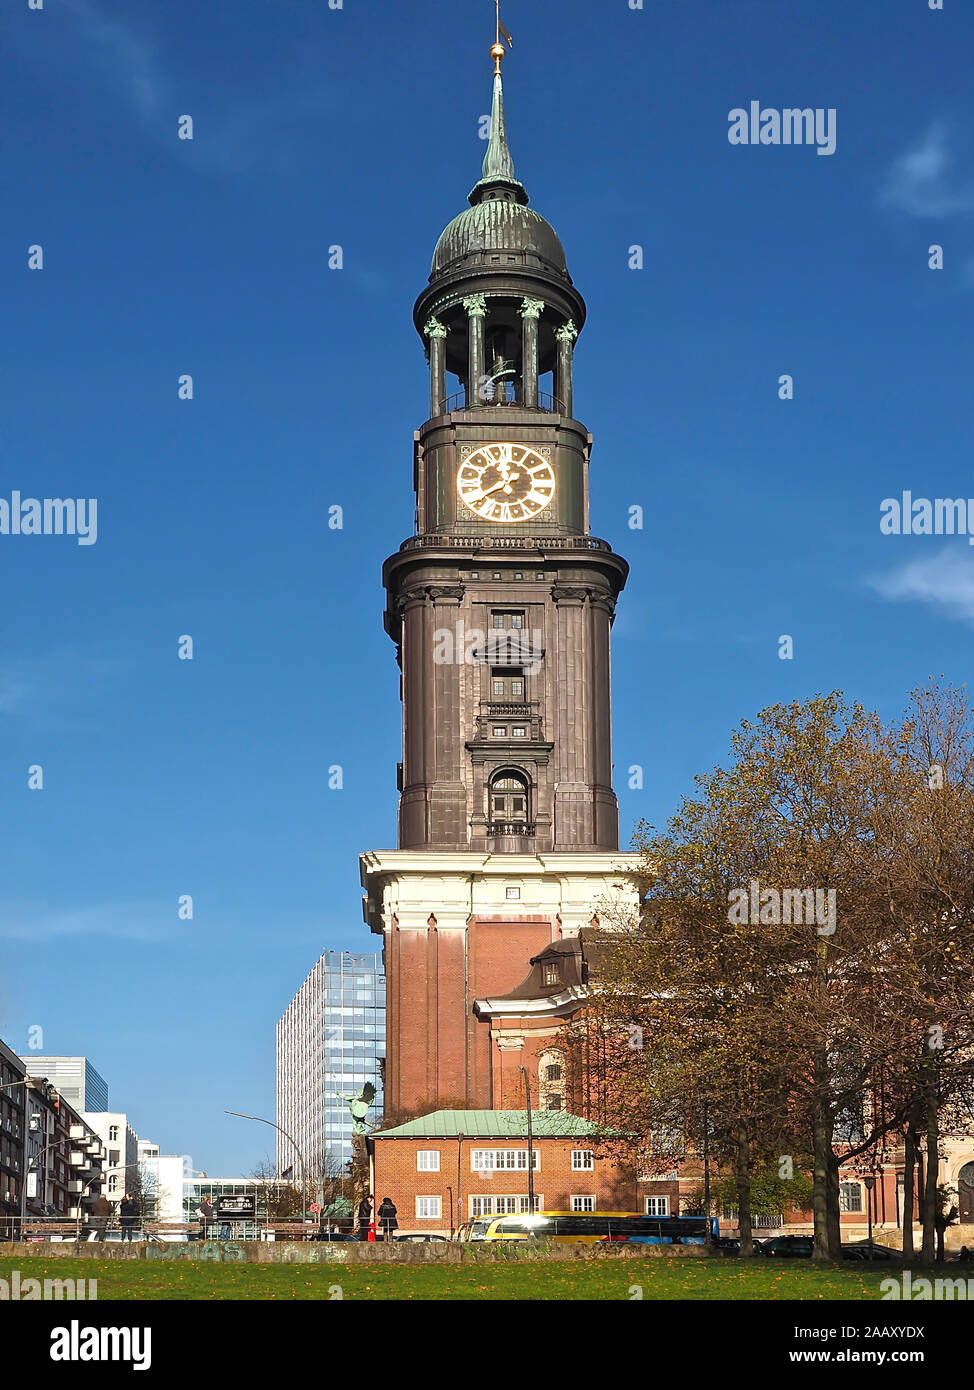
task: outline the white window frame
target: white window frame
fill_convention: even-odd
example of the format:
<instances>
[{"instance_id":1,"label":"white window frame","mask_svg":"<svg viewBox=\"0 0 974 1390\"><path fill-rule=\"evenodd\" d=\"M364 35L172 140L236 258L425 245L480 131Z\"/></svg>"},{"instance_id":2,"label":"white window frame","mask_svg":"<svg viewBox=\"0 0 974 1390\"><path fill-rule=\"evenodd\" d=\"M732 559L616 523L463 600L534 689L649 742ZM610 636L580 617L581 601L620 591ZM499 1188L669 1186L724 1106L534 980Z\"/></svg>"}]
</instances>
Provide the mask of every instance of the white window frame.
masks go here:
<instances>
[{"instance_id":1,"label":"white window frame","mask_svg":"<svg viewBox=\"0 0 974 1390\"><path fill-rule=\"evenodd\" d=\"M572 1212L583 1214L595 1212L596 1208L596 1194L572 1194L570 1199ZM592 1205L583 1205L588 1203Z\"/></svg>"},{"instance_id":2,"label":"white window frame","mask_svg":"<svg viewBox=\"0 0 974 1390\"><path fill-rule=\"evenodd\" d=\"M644 1199L645 1212L646 1216L668 1217L670 1214L669 1206L670 1200L669 1196L663 1195L647 1195ZM652 1210L653 1205L661 1205L662 1210Z\"/></svg>"},{"instance_id":3,"label":"white window frame","mask_svg":"<svg viewBox=\"0 0 974 1390\"><path fill-rule=\"evenodd\" d=\"M594 1152L590 1149L580 1149L578 1150L572 1150L571 1161L572 1171L594 1171Z\"/></svg>"},{"instance_id":4,"label":"white window frame","mask_svg":"<svg viewBox=\"0 0 974 1390\"><path fill-rule=\"evenodd\" d=\"M516 1214L526 1214L529 1210L529 1197L525 1194L471 1194L468 1198L468 1207L469 1219L473 1219ZM535 1193L534 1210L538 1212L544 1209L544 1195ZM514 1210L499 1211L498 1206L502 1203L506 1205L514 1203Z\"/></svg>"},{"instance_id":5,"label":"white window frame","mask_svg":"<svg viewBox=\"0 0 974 1390\"><path fill-rule=\"evenodd\" d=\"M859 1215L865 1213L865 1207L863 1199L863 1187L861 1183L851 1179L842 1179L839 1184L839 1206L840 1212ZM857 1202L856 1206L850 1205L850 1198L853 1194ZM843 1194L843 1189L854 1189L854 1194L849 1191Z\"/></svg>"},{"instance_id":6,"label":"white window frame","mask_svg":"<svg viewBox=\"0 0 974 1390\"><path fill-rule=\"evenodd\" d=\"M415 1215L417 1220L442 1220L442 1197L438 1195L417 1195L415 1199ZM420 1203L428 1203L436 1208L431 1211L420 1211Z\"/></svg>"},{"instance_id":7,"label":"white window frame","mask_svg":"<svg viewBox=\"0 0 974 1390\"><path fill-rule=\"evenodd\" d=\"M471 1172L528 1172L527 1149L490 1148L472 1150L470 1164ZM532 1151L533 1162L532 1166L534 1171L539 1171L541 1166L539 1150L533 1146Z\"/></svg>"},{"instance_id":8,"label":"white window frame","mask_svg":"<svg viewBox=\"0 0 974 1390\"><path fill-rule=\"evenodd\" d=\"M437 1150L419 1150L417 1153L417 1172L440 1172L440 1152Z\"/></svg>"}]
</instances>

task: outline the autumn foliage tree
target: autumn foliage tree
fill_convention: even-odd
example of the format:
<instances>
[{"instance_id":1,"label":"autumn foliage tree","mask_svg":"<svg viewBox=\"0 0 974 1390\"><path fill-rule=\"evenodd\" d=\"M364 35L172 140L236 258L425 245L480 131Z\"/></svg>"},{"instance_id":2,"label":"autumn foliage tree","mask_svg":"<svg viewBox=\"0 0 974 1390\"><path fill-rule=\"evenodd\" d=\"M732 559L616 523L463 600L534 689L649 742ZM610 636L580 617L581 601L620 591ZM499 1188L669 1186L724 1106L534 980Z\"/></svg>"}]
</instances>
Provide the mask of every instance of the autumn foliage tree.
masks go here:
<instances>
[{"instance_id":1,"label":"autumn foliage tree","mask_svg":"<svg viewBox=\"0 0 974 1390\"><path fill-rule=\"evenodd\" d=\"M650 1155L687 1145L698 1155L704 1146L735 1179L743 1252L750 1250L750 1186L755 1170L779 1159L811 1168L816 1257L840 1255L839 1172L844 1163L873 1167L905 1133L926 1138L923 1256L933 1258L941 1116L969 1093L974 1049L974 731L965 696L934 686L915 694L905 717L891 724L836 694L767 709L734 732L731 765L700 777L662 835L642 827L643 907L636 920L611 923L600 944L599 985L585 1022L568 1046L587 1046L581 1035L597 1037L599 1116L607 1132L626 1133Z\"/></svg>"}]
</instances>

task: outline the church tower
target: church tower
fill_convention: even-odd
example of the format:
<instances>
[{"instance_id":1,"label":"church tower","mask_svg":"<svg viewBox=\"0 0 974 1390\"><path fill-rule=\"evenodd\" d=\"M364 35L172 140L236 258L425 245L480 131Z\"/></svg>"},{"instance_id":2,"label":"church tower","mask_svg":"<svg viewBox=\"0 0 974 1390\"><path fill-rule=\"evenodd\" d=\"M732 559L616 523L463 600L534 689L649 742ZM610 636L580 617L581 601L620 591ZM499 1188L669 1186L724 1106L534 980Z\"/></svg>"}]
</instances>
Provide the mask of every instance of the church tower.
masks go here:
<instances>
[{"instance_id":1,"label":"church tower","mask_svg":"<svg viewBox=\"0 0 974 1390\"><path fill-rule=\"evenodd\" d=\"M508 146L501 67L505 49L495 44L491 130L481 177L468 197L471 206L449 224L437 243L428 284L415 303L414 320L429 362L429 417L414 437L415 532L385 564L386 630L395 643L402 676L403 735L397 850L362 855L366 922L384 938L387 985L387 1108L398 1109L441 1098L494 1109L516 1106L521 1064L536 1074L564 1018L585 994L579 978L555 979L565 952L550 953L552 965L535 968L540 954L634 897L631 855L618 853L618 807L611 783L610 628L629 566L607 543L589 534L589 469L593 439L574 414L573 356L587 314L555 230L530 206ZM542 1001L508 997L526 980L550 975ZM554 1014L544 1004L562 998Z\"/></svg>"}]
</instances>

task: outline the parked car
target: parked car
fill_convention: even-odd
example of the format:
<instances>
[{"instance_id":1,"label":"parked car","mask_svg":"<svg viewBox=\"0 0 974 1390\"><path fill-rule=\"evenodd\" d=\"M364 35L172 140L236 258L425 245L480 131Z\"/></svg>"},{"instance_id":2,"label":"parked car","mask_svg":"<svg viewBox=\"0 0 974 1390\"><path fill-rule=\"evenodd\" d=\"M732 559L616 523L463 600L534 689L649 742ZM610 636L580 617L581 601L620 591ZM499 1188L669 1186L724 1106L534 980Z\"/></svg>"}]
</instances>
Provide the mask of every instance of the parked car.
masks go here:
<instances>
[{"instance_id":1,"label":"parked car","mask_svg":"<svg viewBox=\"0 0 974 1390\"><path fill-rule=\"evenodd\" d=\"M811 1258L813 1251L814 1242L811 1236L786 1235L774 1237L764 1241L758 1248L762 1256L776 1258Z\"/></svg>"},{"instance_id":2,"label":"parked car","mask_svg":"<svg viewBox=\"0 0 974 1390\"><path fill-rule=\"evenodd\" d=\"M344 1232L315 1232L307 1236L307 1239L313 1241L336 1242L357 1242L358 1238L356 1235Z\"/></svg>"},{"instance_id":3,"label":"parked car","mask_svg":"<svg viewBox=\"0 0 974 1390\"><path fill-rule=\"evenodd\" d=\"M402 1243L448 1243L448 1237L439 1234L425 1233L406 1233L394 1235L394 1241Z\"/></svg>"},{"instance_id":4,"label":"parked car","mask_svg":"<svg viewBox=\"0 0 974 1390\"><path fill-rule=\"evenodd\" d=\"M866 1241L842 1246L842 1257L849 1260L876 1261L888 1262L902 1259L902 1252L887 1247Z\"/></svg>"}]
</instances>

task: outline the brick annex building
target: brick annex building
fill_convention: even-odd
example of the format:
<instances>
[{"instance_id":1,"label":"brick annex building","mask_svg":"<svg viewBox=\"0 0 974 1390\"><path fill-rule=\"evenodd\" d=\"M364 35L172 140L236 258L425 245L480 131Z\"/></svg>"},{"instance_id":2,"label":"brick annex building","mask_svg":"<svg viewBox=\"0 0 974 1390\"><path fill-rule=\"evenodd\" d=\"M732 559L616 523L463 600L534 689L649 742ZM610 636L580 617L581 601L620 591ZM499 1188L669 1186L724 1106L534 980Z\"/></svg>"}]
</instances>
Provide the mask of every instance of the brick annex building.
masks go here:
<instances>
[{"instance_id":1,"label":"brick annex building","mask_svg":"<svg viewBox=\"0 0 974 1390\"><path fill-rule=\"evenodd\" d=\"M429 417L413 437L416 530L384 564L385 626L398 652L403 724L397 849L361 855L365 921L383 940L387 1000L385 1107L395 1114L442 1101L442 1111L370 1139L377 1200L388 1190L400 1203L403 1228L444 1230L474 1215L526 1208L525 1073L534 1110L540 1111L538 1191L546 1203L672 1213L701 1185L695 1170L627 1176L588 1154L585 1117L569 1114L560 1032L584 1004L594 963L586 949L586 931L638 907L635 855L620 852L617 801L612 787L610 631L629 566L589 525L589 488L594 439L574 411L574 347L587 315L556 231L530 205L507 144L499 42L495 47L491 130L481 178L436 245L429 280L416 302L413 319L429 356ZM901 1173L893 1161L871 1194L854 1173L843 1180L843 1224L861 1232L870 1200L877 1227L902 1225ZM974 1146L953 1143L941 1178L959 1188L963 1216L974 1223ZM810 1230L810 1217L795 1213L764 1224Z\"/></svg>"}]
</instances>

